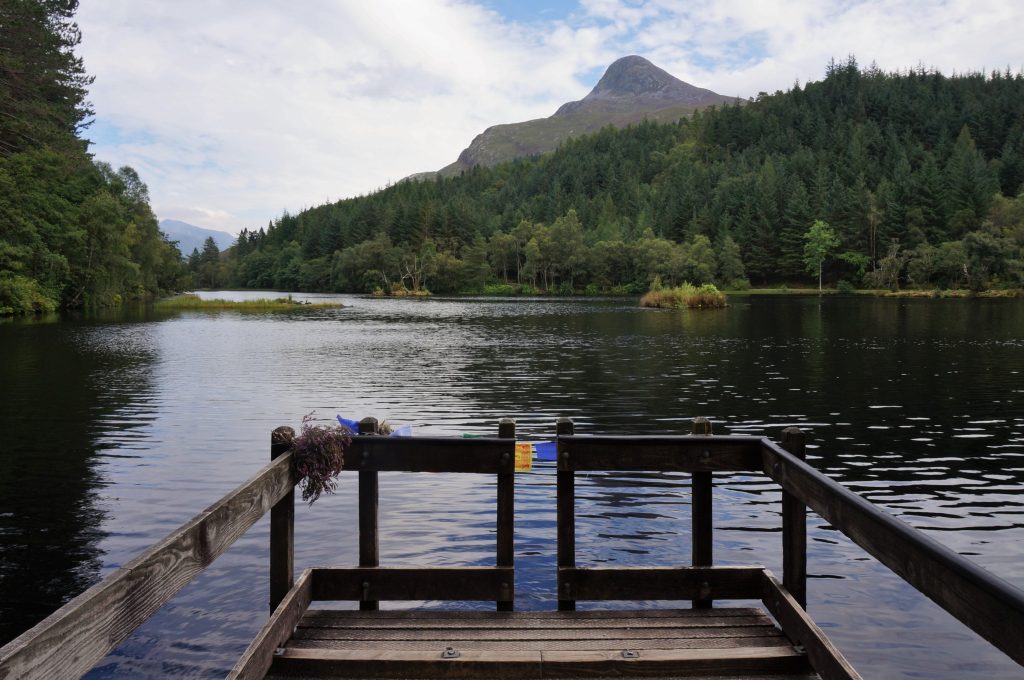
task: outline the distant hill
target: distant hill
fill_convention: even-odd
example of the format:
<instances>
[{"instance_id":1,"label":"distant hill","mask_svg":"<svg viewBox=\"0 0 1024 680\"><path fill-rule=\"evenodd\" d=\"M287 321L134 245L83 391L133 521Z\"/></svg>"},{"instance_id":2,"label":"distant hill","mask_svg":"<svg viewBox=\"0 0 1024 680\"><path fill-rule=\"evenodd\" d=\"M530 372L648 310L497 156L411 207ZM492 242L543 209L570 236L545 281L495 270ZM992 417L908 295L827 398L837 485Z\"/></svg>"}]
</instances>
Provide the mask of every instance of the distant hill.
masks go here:
<instances>
[{"instance_id":1,"label":"distant hill","mask_svg":"<svg viewBox=\"0 0 1024 680\"><path fill-rule=\"evenodd\" d=\"M489 167L520 157L534 155L554 150L560 143L571 137L594 132L608 125L622 128L645 119L661 122L673 122L701 108L738 100L681 81L641 56L622 57L612 63L595 87L584 99L563 104L551 117L518 123L492 126L476 137L455 162L435 173L418 173L409 179L428 179L436 175L454 176L476 165Z\"/></svg>"},{"instance_id":2,"label":"distant hill","mask_svg":"<svg viewBox=\"0 0 1024 680\"><path fill-rule=\"evenodd\" d=\"M235 243L236 237L226 232L207 229L176 220L166 219L160 221L159 226L169 239L177 242L182 255L186 257L191 254L194 249L202 250L205 239L212 236L219 249L223 251Z\"/></svg>"}]
</instances>

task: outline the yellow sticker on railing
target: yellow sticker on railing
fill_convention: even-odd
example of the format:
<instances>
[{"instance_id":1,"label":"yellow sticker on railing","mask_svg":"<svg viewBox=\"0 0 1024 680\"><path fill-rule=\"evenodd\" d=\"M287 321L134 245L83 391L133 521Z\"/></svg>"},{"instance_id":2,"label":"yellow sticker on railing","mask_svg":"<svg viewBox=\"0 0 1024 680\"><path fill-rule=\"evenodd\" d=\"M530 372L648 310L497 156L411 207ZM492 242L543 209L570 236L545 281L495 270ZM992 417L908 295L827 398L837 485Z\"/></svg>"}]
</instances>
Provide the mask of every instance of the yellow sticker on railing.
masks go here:
<instances>
[{"instance_id":1,"label":"yellow sticker on railing","mask_svg":"<svg viewBox=\"0 0 1024 680\"><path fill-rule=\"evenodd\" d=\"M533 444L529 442L517 442L515 445L515 471L530 471L532 466Z\"/></svg>"}]
</instances>

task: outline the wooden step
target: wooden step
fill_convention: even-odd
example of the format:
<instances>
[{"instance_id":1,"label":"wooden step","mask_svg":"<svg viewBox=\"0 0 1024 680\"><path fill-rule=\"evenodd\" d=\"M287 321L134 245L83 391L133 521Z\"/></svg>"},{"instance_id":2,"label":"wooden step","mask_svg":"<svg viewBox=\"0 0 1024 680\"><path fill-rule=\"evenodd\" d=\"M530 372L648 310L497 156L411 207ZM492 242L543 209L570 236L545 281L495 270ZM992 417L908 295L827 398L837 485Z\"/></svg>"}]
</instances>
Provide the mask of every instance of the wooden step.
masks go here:
<instances>
[{"instance_id":1,"label":"wooden step","mask_svg":"<svg viewBox=\"0 0 1024 680\"><path fill-rule=\"evenodd\" d=\"M375 612L310 610L302 617L290 641L276 654L268 677L393 678L549 678L572 677L738 677L787 674L808 678L808 661L761 610L750 608L722 608L706 610L531 612L461 612L457 611Z\"/></svg>"}]
</instances>

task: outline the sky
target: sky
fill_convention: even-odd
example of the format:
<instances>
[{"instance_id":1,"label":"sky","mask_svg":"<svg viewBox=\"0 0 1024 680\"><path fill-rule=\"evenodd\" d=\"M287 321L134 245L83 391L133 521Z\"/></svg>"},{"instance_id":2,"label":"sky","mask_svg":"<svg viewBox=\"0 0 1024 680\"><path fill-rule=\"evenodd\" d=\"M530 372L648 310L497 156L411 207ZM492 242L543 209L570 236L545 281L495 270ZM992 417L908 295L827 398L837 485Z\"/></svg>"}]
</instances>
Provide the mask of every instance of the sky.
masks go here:
<instances>
[{"instance_id":1,"label":"sky","mask_svg":"<svg viewBox=\"0 0 1024 680\"><path fill-rule=\"evenodd\" d=\"M89 94L97 115L85 134L98 161L134 167L148 186L157 217L235 233L244 228L257 229L285 213L375 191L414 173L438 169L453 161L478 133L492 125L549 116L564 102L583 98L614 59L637 53L684 81L727 95L746 98L821 79L828 61L855 55L859 63L893 71L922 66L946 72L1022 70L1024 55L1019 38L1024 25L1024 3L1017 0L554 0L301 0L285 3L278 0L91 0L82 3L76 18L84 36L78 51L95 80Z\"/></svg>"}]
</instances>

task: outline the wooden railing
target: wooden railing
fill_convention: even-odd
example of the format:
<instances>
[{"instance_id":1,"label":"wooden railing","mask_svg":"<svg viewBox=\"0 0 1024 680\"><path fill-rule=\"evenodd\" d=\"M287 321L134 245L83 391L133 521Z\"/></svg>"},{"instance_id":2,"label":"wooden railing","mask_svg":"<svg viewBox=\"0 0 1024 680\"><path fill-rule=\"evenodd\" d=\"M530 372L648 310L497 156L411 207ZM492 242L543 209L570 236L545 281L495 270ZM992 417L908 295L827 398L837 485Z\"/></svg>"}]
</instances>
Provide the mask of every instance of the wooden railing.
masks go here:
<instances>
[{"instance_id":1,"label":"wooden railing","mask_svg":"<svg viewBox=\"0 0 1024 680\"><path fill-rule=\"evenodd\" d=\"M359 599L363 608L374 608L381 599L495 599L500 609L511 609L513 597L514 422L503 419L496 439L417 438L413 439L374 437L376 421L365 419L345 456L345 469L359 471L360 559L357 568L320 570L314 582L294 590L294 486L289 449L294 432L280 427L272 435L270 463L248 481L0 650L0 680L74 678L87 672L270 510L270 607L301 597ZM558 607L571 610L577 599L692 599L699 608L751 586L748 568L712 568L712 473L721 471L762 472L783 488L783 585L764 602L791 597L803 607L806 593L806 508L811 509L924 594L1020 664L1024 665L1024 593L864 500L803 462L804 437L796 427L784 430L781 445L757 436L711 436L709 423L698 419L692 436L575 437L571 420L558 420ZM575 565L574 473L597 470L689 471L693 476L693 567L682 568L586 569ZM380 568L377 514L378 496L377 472L394 470L492 473L497 475L496 566L486 567L413 570Z\"/></svg>"},{"instance_id":2,"label":"wooden railing","mask_svg":"<svg viewBox=\"0 0 1024 680\"><path fill-rule=\"evenodd\" d=\"M0 649L0 680L49 680L80 677L125 639L246 532L265 512L291 494L295 483L290 468L290 453L278 456L253 477L165 538L69 602L31 629Z\"/></svg>"},{"instance_id":3,"label":"wooden railing","mask_svg":"<svg viewBox=\"0 0 1024 680\"><path fill-rule=\"evenodd\" d=\"M815 469L788 450L765 438L761 442L762 471L798 502L803 503L875 558L1019 664L1024 665L1024 591L997 577L924 534L885 512Z\"/></svg>"},{"instance_id":4,"label":"wooden railing","mask_svg":"<svg viewBox=\"0 0 1024 680\"><path fill-rule=\"evenodd\" d=\"M783 585L802 607L806 607L806 509L811 509L879 561L1018 663L1024 666L1024 592L878 508L807 464L804 460L804 434L797 428L784 429L781 445L763 437L706 435L617 437L603 436L573 436L573 424L566 419L558 422L558 588L560 609L574 609L576 599L693 599L695 606L709 606L712 597L728 598L735 589L734 575L707 569L712 563L712 544L710 476L713 472L763 472L783 489L782 525ZM692 567L655 569L617 568L578 568L575 562L574 479L577 471L689 471L693 476ZM694 432L707 432L707 425L698 421Z\"/></svg>"},{"instance_id":5,"label":"wooden railing","mask_svg":"<svg viewBox=\"0 0 1024 680\"><path fill-rule=\"evenodd\" d=\"M377 427L376 419L368 418L359 423L360 436L353 437L345 453L345 470L359 472L359 566L355 569L321 569L313 585L314 600L359 600L362 610L376 610L380 600L495 600L498 611L512 611L514 595L514 506L515 424L510 418L499 422L499 438L405 437L374 437ZM496 558L494 567L412 568L399 569L380 567L379 555L378 498L378 472L410 472L484 473L496 475ZM281 535L292 535L292 525L271 526L271 542L283 554L271 555L272 564L291 565L291 543L280 538L275 541L275 530ZM274 594L271 599L272 612L287 592L287 588Z\"/></svg>"}]
</instances>

